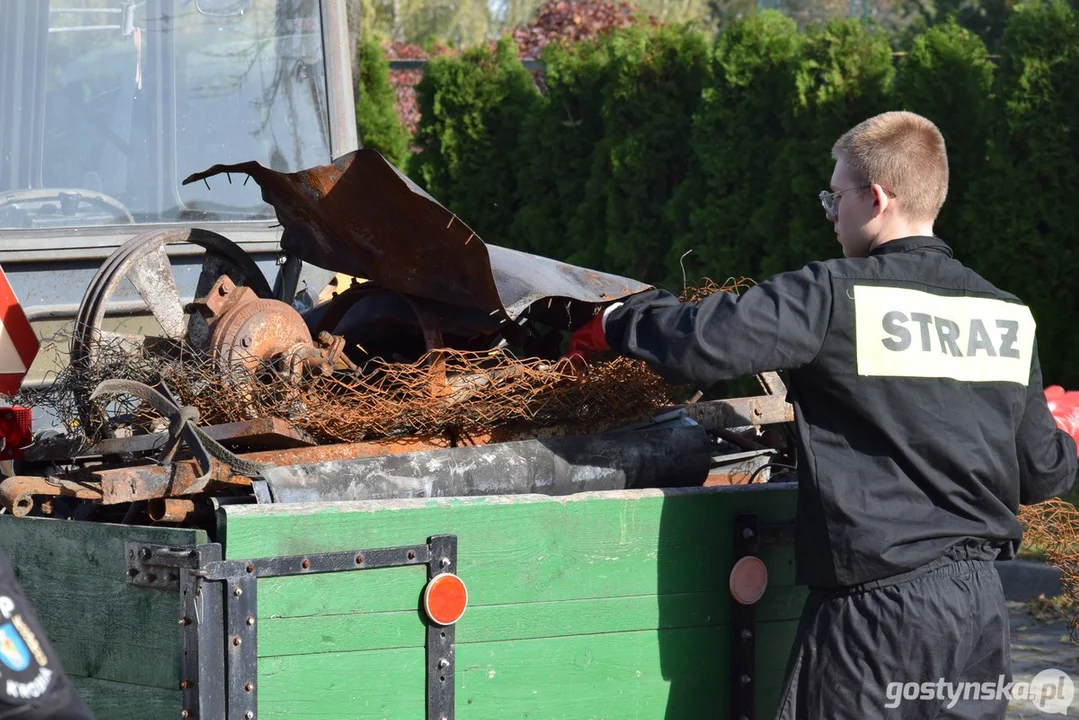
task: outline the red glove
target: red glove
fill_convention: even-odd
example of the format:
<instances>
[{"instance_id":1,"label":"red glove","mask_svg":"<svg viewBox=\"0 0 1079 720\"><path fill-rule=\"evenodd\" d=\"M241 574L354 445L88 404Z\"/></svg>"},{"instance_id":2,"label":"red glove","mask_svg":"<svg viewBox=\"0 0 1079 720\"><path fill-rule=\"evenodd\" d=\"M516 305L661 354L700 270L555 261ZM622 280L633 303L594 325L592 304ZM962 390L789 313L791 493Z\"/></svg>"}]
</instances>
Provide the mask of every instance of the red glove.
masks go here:
<instances>
[{"instance_id":1,"label":"red glove","mask_svg":"<svg viewBox=\"0 0 1079 720\"><path fill-rule=\"evenodd\" d=\"M571 334L568 351L564 357L572 361L577 360L589 361L594 354L610 349L602 326L604 313L601 312Z\"/></svg>"},{"instance_id":2,"label":"red glove","mask_svg":"<svg viewBox=\"0 0 1079 720\"><path fill-rule=\"evenodd\" d=\"M1079 446L1079 391L1066 391L1060 386L1051 386L1045 389L1046 400L1050 411L1059 428L1063 430L1073 437Z\"/></svg>"}]
</instances>

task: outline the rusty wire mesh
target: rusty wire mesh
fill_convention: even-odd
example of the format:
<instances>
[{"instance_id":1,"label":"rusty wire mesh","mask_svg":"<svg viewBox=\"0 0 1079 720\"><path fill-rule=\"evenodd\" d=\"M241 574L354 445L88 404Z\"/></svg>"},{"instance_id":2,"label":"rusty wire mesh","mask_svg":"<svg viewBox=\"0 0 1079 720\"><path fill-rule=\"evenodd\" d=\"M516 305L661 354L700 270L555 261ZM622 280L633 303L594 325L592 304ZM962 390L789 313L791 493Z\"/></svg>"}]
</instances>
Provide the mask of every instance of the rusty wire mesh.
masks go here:
<instances>
[{"instance_id":1,"label":"rusty wire mesh","mask_svg":"<svg viewBox=\"0 0 1079 720\"><path fill-rule=\"evenodd\" d=\"M66 367L44 388L22 392L17 402L47 408L71 433L92 442L115 434L117 424L134 433L160 430L163 419L131 398L92 403L87 398L103 379L133 380L149 385L166 384L182 404L198 408L201 424L215 424L274 417L286 419L321 442L348 442L412 435L478 435L508 424L577 426L585 432L592 421L622 419L631 422L685 398L692 389L672 386L641 361L621 357L580 367L567 361L516 357L508 351L469 352L447 349L433 351L411 364L372 359L356 372L304 378L285 376L265 362L253 373L230 371L210 356L178 347L167 356L102 338L93 343L93 361ZM694 303L716 292L739 292L749 285L745 278L731 279L722 285L706 278L683 289L682 297ZM60 333L48 342L65 348L70 337Z\"/></svg>"},{"instance_id":2,"label":"rusty wire mesh","mask_svg":"<svg viewBox=\"0 0 1079 720\"><path fill-rule=\"evenodd\" d=\"M477 434L514 421L546 425L618 417L634 419L675 401L676 391L640 362L622 358L580 369L563 360L555 362L517 358L505 352L482 353L445 350L430 353L415 363L392 363L377 359L367 363L356 373L337 373L328 377L291 377L278 374L267 364L254 374L226 370L211 357L188 353L181 359L156 356L145 352L132 355L115 346L97 345L97 360L85 367L67 367L47 389L23 392L18 402L48 408L69 431L92 442L111 435L120 424L136 432L152 432L163 424L162 418L135 400L119 398L108 406L87 400L101 380L119 378L168 387L182 404L197 407L202 425L276 417L285 419L322 442L347 442L408 435Z\"/></svg>"},{"instance_id":3,"label":"rusty wire mesh","mask_svg":"<svg viewBox=\"0 0 1079 720\"><path fill-rule=\"evenodd\" d=\"M1061 571L1061 581L1063 592L1063 601L1058 605L1069 621L1072 641L1079 643L1079 510L1070 502L1057 498L1039 504L1021 507L1019 517L1024 530L1024 545L1042 551L1047 562Z\"/></svg>"},{"instance_id":4,"label":"rusty wire mesh","mask_svg":"<svg viewBox=\"0 0 1079 720\"><path fill-rule=\"evenodd\" d=\"M132 397L89 402L93 389L105 379L134 380L151 386L166 385L181 404L196 407L203 425L276 417L283 418L321 442L347 442L412 435L477 435L511 423L542 426L562 424L583 426L598 419L638 420L656 409L677 402L684 391L664 381L642 362L622 357L581 367L568 362L515 357L506 351L472 352L453 350L432 351L414 363L397 363L374 359L355 372L339 372L327 377L285 376L265 362L253 373L230 370L210 356L189 352L165 357L145 350L135 353L117 343L95 342L93 362L65 367L45 388L22 391L15 402L47 409L71 434L92 443L115 434L119 426L132 433L154 432L166 424L164 419ZM49 342L62 345L66 339L59 335Z\"/></svg>"}]
</instances>

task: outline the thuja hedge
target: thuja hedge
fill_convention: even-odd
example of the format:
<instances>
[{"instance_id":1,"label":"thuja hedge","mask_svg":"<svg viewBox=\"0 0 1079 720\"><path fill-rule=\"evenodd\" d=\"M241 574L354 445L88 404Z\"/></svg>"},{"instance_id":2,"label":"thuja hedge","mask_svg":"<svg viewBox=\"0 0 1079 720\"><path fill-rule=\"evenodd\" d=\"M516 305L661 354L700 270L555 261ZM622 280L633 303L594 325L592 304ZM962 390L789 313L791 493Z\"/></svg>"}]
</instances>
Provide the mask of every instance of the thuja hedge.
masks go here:
<instances>
[{"instance_id":1,"label":"thuja hedge","mask_svg":"<svg viewBox=\"0 0 1079 720\"><path fill-rule=\"evenodd\" d=\"M357 128L361 144L365 147L376 149L390 162L399 167L406 167L409 157L409 135L396 110L396 94L390 80L390 66L378 38L364 38L358 48L358 75L356 79L356 112Z\"/></svg>"},{"instance_id":2,"label":"thuja hedge","mask_svg":"<svg viewBox=\"0 0 1079 720\"><path fill-rule=\"evenodd\" d=\"M831 146L841 132L872 114L889 109L911 109L937 122L950 146L951 192L935 230L954 247L960 259L1033 305L1046 381L1079 385L1079 240L1079 24L1074 10L1061 3L1020 5L1005 30L999 58L990 58L981 39L953 23L938 24L915 38L897 59L884 32L858 21L835 21L800 33L790 19L770 11L732 24L712 42L691 27L632 27L575 47L546 47L541 92L508 44L432 61L418 90L422 120L416 141L423 151L410 159L407 172L491 243L514 247L680 289L685 278L763 277L840 253L816 196L831 178Z\"/></svg>"}]
</instances>

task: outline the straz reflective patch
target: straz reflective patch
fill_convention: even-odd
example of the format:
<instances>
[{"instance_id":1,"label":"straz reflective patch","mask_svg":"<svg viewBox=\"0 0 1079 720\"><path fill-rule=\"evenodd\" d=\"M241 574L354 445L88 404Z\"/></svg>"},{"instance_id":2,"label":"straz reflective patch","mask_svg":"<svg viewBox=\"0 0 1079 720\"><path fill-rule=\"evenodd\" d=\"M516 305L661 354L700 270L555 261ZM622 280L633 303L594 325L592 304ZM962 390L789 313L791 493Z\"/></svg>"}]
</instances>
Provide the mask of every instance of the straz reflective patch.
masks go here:
<instances>
[{"instance_id":1,"label":"straz reflective patch","mask_svg":"<svg viewBox=\"0 0 1079 720\"><path fill-rule=\"evenodd\" d=\"M943 378L972 382L1011 382L1027 386L1029 379L1036 324L1027 306L995 299L941 296L913 289L860 285L853 288L856 320L856 354L858 374L864 376Z\"/></svg>"}]
</instances>

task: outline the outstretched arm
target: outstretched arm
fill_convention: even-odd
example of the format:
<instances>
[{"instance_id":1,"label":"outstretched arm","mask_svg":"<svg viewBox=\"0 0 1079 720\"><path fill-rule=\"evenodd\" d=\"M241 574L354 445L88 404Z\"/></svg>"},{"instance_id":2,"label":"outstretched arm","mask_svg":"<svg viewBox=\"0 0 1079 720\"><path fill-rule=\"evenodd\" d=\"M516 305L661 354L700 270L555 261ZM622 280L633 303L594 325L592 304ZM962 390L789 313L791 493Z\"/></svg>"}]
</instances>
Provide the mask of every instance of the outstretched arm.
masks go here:
<instances>
[{"instance_id":1,"label":"outstretched arm","mask_svg":"<svg viewBox=\"0 0 1079 720\"><path fill-rule=\"evenodd\" d=\"M698 305L681 302L668 291L655 290L632 296L606 314L603 324L607 345L619 352L644 360L668 378L705 387L720 381L772 370L790 369L808 364L815 358L823 343L831 319L832 291L829 272L822 263L813 263L800 270L779 274L739 295L720 291L706 298Z\"/></svg>"}]
</instances>

